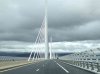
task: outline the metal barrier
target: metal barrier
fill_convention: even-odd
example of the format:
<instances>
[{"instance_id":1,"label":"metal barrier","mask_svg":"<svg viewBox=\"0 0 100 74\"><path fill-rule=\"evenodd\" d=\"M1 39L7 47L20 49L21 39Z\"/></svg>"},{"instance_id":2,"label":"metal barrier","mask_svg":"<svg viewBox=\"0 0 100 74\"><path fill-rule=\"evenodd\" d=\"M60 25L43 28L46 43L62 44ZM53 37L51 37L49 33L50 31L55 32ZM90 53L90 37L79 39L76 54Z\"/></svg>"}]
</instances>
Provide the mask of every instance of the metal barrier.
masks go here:
<instances>
[{"instance_id":1,"label":"metal barrier","mask_svg":"<svg viewBox=\"0 0 100 74\"><path fill-rule=\"evenodd\" d=\"M88 70L98 72L100 72L100 63L94 62L82 61L78 61L66 60L62 60L68 64L78 67Z\"/></svg>"},{"instance_id":2,"label":"metal barrier","mask_svg":"<svg viewBox=\"0 0 100 74\"><path fill-rule=\"evenodd\" d=\"M0 56L0 67L12 65L15 65L28 62L27 59L27 58L20 57L16 57L6 56Z\"/></svg>"},{"instance_id":3,"label":"metal barrier","mask_svg":"<svg viewBox=\"0 0 100 74\"><path fill-rule=\"evenodd\" d=\"M92 70L97 70L97 72L100 72L100 63L92 62L80 61L73 61L73 65L74 65L84 68Z\"/></svg>"},{"instance_id":4,"label":"metal barrier","mask_svg":"<svg viewBox=\"0 0 100 74\"><path fill-rule=\"evenodd\" d=\"M92 49L87 51L75 53L68 55L60 57L60 59L64 60L68 60L66 61L71 64L82 68L92 70L90 71L95 71L100 72L100 48L96 48L98 49Z\"/></svg>"}]
</instances>

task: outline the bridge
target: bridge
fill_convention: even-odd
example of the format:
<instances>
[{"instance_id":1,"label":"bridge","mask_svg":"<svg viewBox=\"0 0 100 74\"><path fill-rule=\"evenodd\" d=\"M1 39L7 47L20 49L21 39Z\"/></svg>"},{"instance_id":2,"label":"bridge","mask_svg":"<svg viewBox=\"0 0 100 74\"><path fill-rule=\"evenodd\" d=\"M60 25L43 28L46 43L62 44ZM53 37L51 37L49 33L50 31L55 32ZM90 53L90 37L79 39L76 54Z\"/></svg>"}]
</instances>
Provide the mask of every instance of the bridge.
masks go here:
<instances>
[{"instance_id":1,"label":"bridge","mask_svg":"<svg viewBox=\"0 0 100 74\"><path fill-rule=\"evenodd\" d=\"M1 59L0 60L0 74L23 74L21 73L28 74L99 74L100 72L100 58L99 56L98 58L99 54L94 52L93 54L89 53L89 51L86 52L76 53L75 53L60 57L58 58L60 59L53 58L55 59L46 59L46 60L42 58L35 59L30 61L27 60L27 58L15 57L5 56L1 56L0 58L3 58ZM98 49L94 49L97 50L99 53L100 51Z\"/></svg>"},{"instance_id":2,"label":"bridge","mask_svg":"<svg viewBox=\"0 0 100 74\"><path fill-rule=\"evenodd\" d=\"M35 49L35 51L32 50L30 53L29 57L22 57L6 56L0 56L0 74L99 74L100 72L100 50L99 48L93 49L88 50L90 51L77 52L62 56L60 56L52 51L52 47L50 47L52 43L52 35L50 41L50 42L49 44L48 35L48 27L47 10L47 0L45 0L45 16L42 24L38 33L38 35L35 42L33 46L33 49ZM44 50L44 52L42 55L40 51L40 50ZM41 49L41 45L43 46Z\"/></svg>"}]
</instances>

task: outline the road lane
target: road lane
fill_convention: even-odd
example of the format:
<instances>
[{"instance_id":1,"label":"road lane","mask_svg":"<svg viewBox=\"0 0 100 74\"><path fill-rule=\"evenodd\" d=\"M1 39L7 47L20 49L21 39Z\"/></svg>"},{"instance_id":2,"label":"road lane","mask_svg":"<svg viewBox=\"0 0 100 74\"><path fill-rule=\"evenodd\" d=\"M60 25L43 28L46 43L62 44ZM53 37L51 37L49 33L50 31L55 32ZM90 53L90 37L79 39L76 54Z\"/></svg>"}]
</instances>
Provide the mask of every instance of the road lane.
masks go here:
<instances>
[{"instance_id":1,"label":"road lane","mask_svg":"<svg viewBox=\"0 0 100 74\"><path fill-rule=\"evenodd\" d=\"M0 74L93 74L95 73L91 73L87 71L74 67L67 64L63 63L65 61L57 60L44 60L46 61L42 61L34 64L34 63L30 65L15 69L4 72L0 72Z\"/></svg>"},{"instance_id":2,"label":"road lane","mask_svg":"<svg viewBox=\"0 0 100 74\"><path fill-rule=\"evenodd\" d=\"M39 64L40 65L45 62L40 61L42 62L36 63L34 63L27 66L22 67L15 69L4 72L0 72L0 74L33 74L34 73L35 74L37 68L39 68Z\"/></svg>"},{"instance_id":3,"label":"road lane","mask_svg":"<svg viewBox=\"0 0 100 74\"><path fill-rule=\"evenodd\" d=\"M42 68L40 68L40 71L36 74L69 74L67 73L62 69L52 60L48 60L45 64L44 62L44 67Z\"/></svg>"},{"instance_id":4,"label":"road lane","mask_svg":"<svg viewBox=\"0 0 100 74\"><path fill-rule=\"evenodd\" d=\"M47 61L43 61L38 63L33 64L23 67L15 69L8 71L0 73L1 74L66 74L66 72L61 69L54 61L50 60L45 60Z\"/></svg>"}]
</instances>

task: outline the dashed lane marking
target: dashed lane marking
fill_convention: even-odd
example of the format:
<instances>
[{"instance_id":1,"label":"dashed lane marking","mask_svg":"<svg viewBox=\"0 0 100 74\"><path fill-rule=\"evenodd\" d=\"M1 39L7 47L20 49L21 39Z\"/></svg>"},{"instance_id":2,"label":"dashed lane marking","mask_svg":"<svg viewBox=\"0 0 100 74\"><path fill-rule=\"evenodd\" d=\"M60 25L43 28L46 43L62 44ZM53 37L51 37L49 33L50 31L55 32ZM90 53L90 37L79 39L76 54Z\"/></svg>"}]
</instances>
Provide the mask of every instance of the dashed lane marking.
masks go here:
<instances>
[{"instance_id":1,"label":"dashed lane marking","mask_svg":"<svg viewBox=\"0 0 100 74\"><path fill-rule=\"evenodd\" d=\"M36 71L39 71L41 69L36 69Z\"/></svg>"}]
</instances>

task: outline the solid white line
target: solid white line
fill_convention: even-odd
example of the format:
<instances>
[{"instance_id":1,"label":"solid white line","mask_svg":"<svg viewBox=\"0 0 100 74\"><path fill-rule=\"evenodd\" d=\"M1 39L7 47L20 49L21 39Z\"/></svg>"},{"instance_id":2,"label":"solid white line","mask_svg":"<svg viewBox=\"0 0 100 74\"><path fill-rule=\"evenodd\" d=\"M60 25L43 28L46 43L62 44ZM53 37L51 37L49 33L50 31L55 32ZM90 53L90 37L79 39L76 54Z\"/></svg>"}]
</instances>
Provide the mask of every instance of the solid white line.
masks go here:
<instances>
[{"instance_id":1,"label":"solid white line","mask_svg":"<svg viewBox=\"0 0 100 74\"><path fill-rule=\"evenodd\" d=\"M12 68L5 70L0 71L0 73L3 72L4 72L16 69L27 66L33 63L27 63L29 64L24 64L20 66L20 64L17 68L16 66ZM33 65L35 63L34 61ZM37 61L37 63L38 63L38 62Z\"/></svg>"},{"instance_id":2,"label":"solid white line","mask_svg":"<svg viewBox=\"0 0 100 74\"><path fill-rule=\"evenodd\" d=\"M69 73L69 71L65 69L65 68L55 61L59 67L63 69L66 73Z\"/></svg>"},{"instance_id":3,"label":"solid white line","mask_svg":"<svg viewBox=\"0 0 100 74\"><path fill-rule=\"evenodd\" d=\"M17 69L23 67L30 65L31 64L27 64L25 65L24 65L16 67L9 69L1 71L0 72L4 72L9 71L15 69Z\"/></svg>"}]
</instances>

